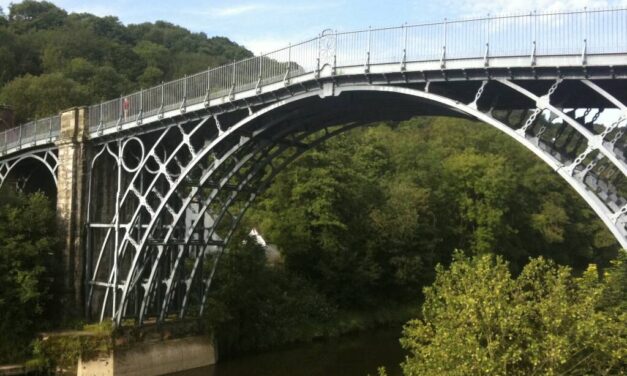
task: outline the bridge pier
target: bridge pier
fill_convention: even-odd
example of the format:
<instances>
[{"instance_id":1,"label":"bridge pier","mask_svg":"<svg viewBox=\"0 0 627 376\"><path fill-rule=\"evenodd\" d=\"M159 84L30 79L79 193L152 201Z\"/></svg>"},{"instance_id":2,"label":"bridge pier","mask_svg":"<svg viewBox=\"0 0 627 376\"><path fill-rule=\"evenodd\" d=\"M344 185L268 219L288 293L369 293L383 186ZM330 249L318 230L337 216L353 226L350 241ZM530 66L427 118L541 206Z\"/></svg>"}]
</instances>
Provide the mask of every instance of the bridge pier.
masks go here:
<instances>
[{"instance_id":1,"label":"bridge pier","mask_svg":"<svg viewBox=\"0 0 627 376\"><path fill-rule=\"evenodd\" d=\"M86 181L87 163L90 151L89 143L87 142L88 132L88 107L78 107L61 112L60 133L57 141L59 166L58 173L57 200L56 204L59 234L63 240L63 283L65 300L63 303L66 308L65 314L78 316L83 314L83 305L84 247L84 229L86 206Z\"/></svg>"},{"instance_id":2,"label":"bridge pier","mask_svg":"<svg viewBox=\"0 0 627 376\"><path fill-rule=\"evenodd\" d=\"M78 359L77 376L154 376L182 372L209 366L216 364L218 355L213 340L207 336L193 336L181 338L142 342L112 350L93 359Z\"/></svg>"}]
</instances>

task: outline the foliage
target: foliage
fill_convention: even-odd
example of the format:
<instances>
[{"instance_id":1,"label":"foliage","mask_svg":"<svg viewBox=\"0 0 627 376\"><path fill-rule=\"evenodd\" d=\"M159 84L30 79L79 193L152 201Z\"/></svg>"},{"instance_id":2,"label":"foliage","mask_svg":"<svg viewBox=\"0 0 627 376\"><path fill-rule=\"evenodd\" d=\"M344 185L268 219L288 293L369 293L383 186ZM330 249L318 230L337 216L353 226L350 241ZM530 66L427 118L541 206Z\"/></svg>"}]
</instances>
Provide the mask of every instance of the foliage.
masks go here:
<instances>
[{"instance_id":1,"label":"foliage","mask_svg":"<svg viewBox=\"0 0 627 376\"><path fill-rule=\"evenodd\" d=\"M113 349L113 333L111 323L101 323L103 324L89 325L84 326L80 332L71 332L50 334L43 338L36 340L33 345L34 349L33 353L34 357L29 363L40 368L50 370L55 370L59 373L64 373L70 371L76 367L77 361L80 358L87 360L93 359L103 354L107 354Z\"/></svg>"},{"instance_id":2,"label":"foliage","mask_svg":"<svg viewBox=\"0 0 627 376\"><path fill-rule=\"evenodd\" d=\"M85 100L86 94L80 86L73 80L65 77L59 73L54 73L37 76L33 76L29 74L18 78L5 85L0 94L0 102L12 103L16 113L28 113L37 118L41 118L47 116L56 112L60 109L67 109L73 105L86 104Z\"/></svg>"},{"instance_id":3,"label":"foliage","mask_svg":"<svg viewBox=\"0 0 627 376\"><path fill-rule=\"evenodd\" d=\"M611 235L575 192L547 167L514 142L488 126L464 120L439 118L419 118L393 125L380 124L336 137L301 157L276 178L272 185L252 210L249 222L282 251L287 269L306 279L341 309L360 309L377 306L382 302L407 301L415 298L416 292L433 281L435 264L449 264L453 248L468 249L472 254L496 253L508 260L514 272L520 272L530 257L542 255L581 271L592 262L605 267L618 248Z\"/></svg>"},{"instance_id":4,"label":"foliage","mask_svg":"<svg viewBox=\"0 0 627 376\"><path fill-rule=\"evenodd\" d=\"M55 231L55 214L48 199L41 194L28 195L3 193L0 197L0 333L0 362L11 362L23 357L30 341L36 331L44 329L57 318L58 307L54 306L56 294L56 282L53 278L58 271L58 243Z\"/></svg>"},{"instance_id":5,"label":"foliage","mask_svg":"<svg viewBox=\"0 0 627 376\"><path fill-rule=\"evenodd\" d=\"M627 269L625 258L608 271L608 280L600 281L595 267L591 267L580 277L574 276L572 270L542 258L533 259L523 269L519 277L513 278L503 258L486 255L469 258L458 252L448 271L439 265L433 286L426 288L422 317L408 323L404 330L403 345L411 353L403 365L404 375L524 375L539 374L598 375L621 374L627 371L627 314L619 306L627 301L612 294L626 285L616 288L614 279L623 278Z\"/></svg>"},{"instance_id":6,"label":"foliage","mask_svg":"<svg viewBox=\"0 0 627 376\"><path fill-rule=\"evenodd\" d=\"M325 297L314 290L303 280L278 267L267 266L264 251L253 238L247 238L240 234L234 242L235 246L223 256L215 277L214 290L207 307L209 324L214 329L221 355L266 348L296 341L308 340L319 335L318 329L321 324L331 319L335 314L335 309L327 303Z\"/></svg>"},{"instance_id":7,"label":"foliage","mask_svg":"<svg viewBox=\"0 0 627 376\"><path fill-rule=\"evenodd\" d=\"M84 13L68 13L49 2L27 0L9 5L7 18L0 13L0 101L16 108L16 123L22 123L37 117L48 116L69 107L96 103L102 100L112 99L128 92L193 73L239 59L251 56L251 52L223 37L208 38L204 33L193 33L185 29L162 21L125 26L115 16L99 17Z\"/></svg>"}]
</instances>

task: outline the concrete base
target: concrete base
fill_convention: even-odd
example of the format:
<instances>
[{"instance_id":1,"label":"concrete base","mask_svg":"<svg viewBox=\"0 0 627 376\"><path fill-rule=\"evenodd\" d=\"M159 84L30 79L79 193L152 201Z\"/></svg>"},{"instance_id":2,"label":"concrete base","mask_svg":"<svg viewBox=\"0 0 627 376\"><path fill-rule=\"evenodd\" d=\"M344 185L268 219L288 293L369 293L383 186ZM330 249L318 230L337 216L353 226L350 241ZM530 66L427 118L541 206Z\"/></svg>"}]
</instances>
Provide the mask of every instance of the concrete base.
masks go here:
<instances>
[{"instance_id":1,"label":"concrete base","mask_svg":"<svg viewBox=\"0 0 627 376\"><path fill-rule=\"evenodd\" d=\"M98 359L86 361L79 360L77 376L152 376L168 374L216 364L217 357L213 342L207 337L190 337L181 339L175 339L151 343L139 343L129 349L115 350L109 356Z\"/></svg>"}]
</instances>

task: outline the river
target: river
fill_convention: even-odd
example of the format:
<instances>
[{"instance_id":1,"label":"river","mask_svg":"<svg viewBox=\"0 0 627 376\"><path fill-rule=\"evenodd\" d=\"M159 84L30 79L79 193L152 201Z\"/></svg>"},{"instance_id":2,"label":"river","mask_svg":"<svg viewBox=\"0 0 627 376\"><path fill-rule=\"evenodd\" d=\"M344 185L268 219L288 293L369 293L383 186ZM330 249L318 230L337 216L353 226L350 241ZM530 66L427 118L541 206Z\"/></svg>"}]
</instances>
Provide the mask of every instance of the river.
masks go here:
<instances>
[{"instance_id":1,"label":"river","mask_svg":"<svg viewBox=\"0 0 627 376\"><path fill-rule=\"evenodd\" d=\"M389 376L401 376L399 364L404 358L404 353L398 341L401 329L383 329L344 336L327 340L293 346L286 349L272 351L225 360L214 366L174 374L178 376L335 376L376 376L378 366L386 366Z\"/></svg>"}]
</instances>

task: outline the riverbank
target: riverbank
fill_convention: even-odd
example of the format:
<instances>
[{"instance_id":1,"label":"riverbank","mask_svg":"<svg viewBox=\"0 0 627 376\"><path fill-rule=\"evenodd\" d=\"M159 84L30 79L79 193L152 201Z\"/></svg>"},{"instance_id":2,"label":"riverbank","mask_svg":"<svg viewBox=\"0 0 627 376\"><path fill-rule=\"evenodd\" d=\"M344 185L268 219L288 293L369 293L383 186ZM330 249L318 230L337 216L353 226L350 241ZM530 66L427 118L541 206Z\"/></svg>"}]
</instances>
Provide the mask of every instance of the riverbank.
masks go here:
<instances>
[{"instance_id":1,"label":"riverbank","mask_svg":"<svg viewBox=\"0 0 627 376\"><path fill-rule=\"evenodd\" d=\"M404 304L386 305L382 304L379 308L373 310L351 311L339 311L331 320L313 325L309 323L302 323L302 327L297 329L298 337L293 337L292 341L276 343L260 348L249 349L245 351L238 351L224 352L220 347L218 341L219 354L221 361L253 356L270 352L288 351L293 348L318 343L323 343L375 331L397 331L396 341L400 336L403 325L408 321L418 316L421 306L417 304Z\"/></svg>"}]
</instances>

